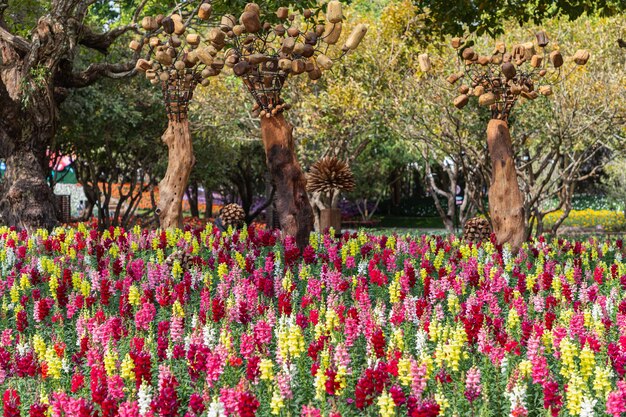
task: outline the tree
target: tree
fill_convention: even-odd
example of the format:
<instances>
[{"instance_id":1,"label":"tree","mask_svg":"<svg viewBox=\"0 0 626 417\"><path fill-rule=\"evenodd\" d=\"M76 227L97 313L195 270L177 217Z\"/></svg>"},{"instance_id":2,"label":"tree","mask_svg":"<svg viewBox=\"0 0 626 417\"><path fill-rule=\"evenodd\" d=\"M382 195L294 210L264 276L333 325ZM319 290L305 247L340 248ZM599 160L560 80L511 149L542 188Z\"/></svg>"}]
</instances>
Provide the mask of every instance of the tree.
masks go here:
<instances>
[{"instance_id":1,"label":"tree","mask_svg":"<svg viewBox=\"0 0 626 417\"><path fill-rule=\"evenodd\" d=\"M134 79L130 82L111 80L72 93L61 107L61 121L63 125L57 141L57 147L65 153L75 155L74 166L78 181L82 184L87 200L85 218L91 217L93 210L97 209L99 227L103 229L112 226L129 227L133 223L140 203L146 203L146 194L153 193L157 180L163 173L162 160L164 153L156 138L165 125L161 115L162 105L160 97L142 79ZM142 214L143 217L152 217L155 208Z\"/></svg>"},{"instance_id":2,"label":"tree","mask_svg":"<svg viewBox=\"0 0 626 417\"><path fill-rule=\"evenodd\" d=\"M20 23L20 15L28 15L25 3L0 0L0 49L2 53L2 65L0 69L0 157L6 160L6 174L0 186L0 222L26 228L49 227L56 223L53 195L45 180L48 167L46 153L57 132L59 108L71 89L89 86L104 77L117 78L129 75L134 65L129 61L120 64L112 63L88 52L93 51L104 57L117 39L136 28L136 19L146 2L132 4L134 11L128 12L127 8L108 24L109 30L102 32L91 22L97 22L94 0L52 0L39 6L41 14L33 30L26 33ZM84 57L90 57L89 65L81 65Z\"/></svg>"},{"instance_id":3,"label":"tree","mask_svg":"<svg viewBox=\"0 0 626 417\"><path fill-rule=\"evenodd\" d=\"M623 16L611 18L581 18L575 22L563 23L557 19L545 21L546 31L560 34L558 41L565 43L569 52L584 46L589 47L592 57L587 67L580 67L563 82L554 87L552 96L518 106L511 116L513 157L520 186L523 192L524 222L528 233L542 234L543 230L543 217L550 212L563 208L563 220L571 208L571 199L577 184L600 173L606 163L623 152L623 147L624 105L623 73L616 69L622 65L611 41L623 25ZM456 91L446 86L436 74L453 59L451 47L439 49L435 43L427 51L438 58L433 60L433 75L425 76L416 69L413 74L406 76L395 91L396 100L393 105L395 119L390 119L390 125L408 141L423 151L426 169L432 160L441 162L448 158L455 163L443 168L447 181L436 182L441 176L431 177L429 181L442 200L453 201L454 191L450 186L462 177L466 184L465 201L472 201L479 211L484 212L482 189L492 174L483 139L487 112L477 112L471 116L450 106L442 109L441 103L450 102ZM529 31L509 24L503 40L520 38ZM487 36L473 38L479 49L493 41ZM451 219L454 212L441 205L438 210L442 216ZM552 231L559 227L559 221Z\"/></svg>"},{"instance_id":4,"label":"tree","mask_svg":"<svg viewBox=\"0 0 626 417\"><path fill-rule=\"evenodd\" d=\"M591 15L610 16L622 13L626 8L626 0L564 0L544 1L540 0L524 1L515 0L502 2L492 1L442 0L420 0L414 2L419 9L425 22L420 32L430 35L450 34L460 36L468 32L474 32L479 35L486 34L493 36L502 34L509 20L515 20L520 26L529 22L538 25L551 18L564 18L574 20L583 15Z\"/></svg>"},{"instance_id":5,"label":"tree","mask_svg":"<svg viewBox=\"0 0 626 417\"><path fill-rule=\"evenodd\" d=\"M247 94L238 78L233 76L225 76L220 83L213 83L201 91L197 95L193 109L194 134L199 138L197 152L197 163L192 175L208 189L220 192L231 201L241 203L248 224L258 217L271 203L274 195L268 173L261 140L259 136L259 121L251 116L248 105ZM265 193L264 199L258 197Z\"/></svg>"},{"instance_id":6,"label":"tree","mask_svg":"<svg viewBox=\"0 0 626 417\"><path fill-rule=\"evenodd\" d=\"M230 52L228 60L233 67L233 72L240 78L254 100L253 114L260 118L261 136L263 141L268 167L276 192L276 205L282 231L294 237L300 250L307 246L314 223L313 214L306 189L306 178L296 155L292 126L285 118L283 112L291 107L281 95L284 86L291 77L306 74L311 81L319 80L323 73L336 66L335 62L349 52L356 49L367 32L367 25L359 24L354 27L341 49L327 47L337 44L341 36L344 20L341 2L331 1L325 5L325 19L320 18L323 12L322 7L304 10L301 16L296 17L285 6L276 10L277 24L273 25L265 19L273 13L262 13L256 4L248 4L240 18L232 17L221 26L228 33Z\"/></svg>"},{"instance_id":7,"label":"tree","mask_svg":"<svg viewBox=\"0 0 626 417\"><path fill-rule=\"evenodd\" d=\"M560 85L554 89L554 94L544 102L520 107L512 123L518 175L525 195L526 222L529 233L541 234L544 230L543 219L547 214L562 209L561 215L550 231L554 234L572 210L572 198L579 184L602 173L606 165L616 158L621 158L625 150L623 139L626 116L626 92L623 87L624 73L615 69L623 65L623 61L615 52L612 43L624 22L624 17L604 18L591 17L565 24L552 21L546 23L547 30L558 24L562 37L566 39L571 49L588 44L592 57L587 67L579 68Z\"/></svg>"}]
</instances>

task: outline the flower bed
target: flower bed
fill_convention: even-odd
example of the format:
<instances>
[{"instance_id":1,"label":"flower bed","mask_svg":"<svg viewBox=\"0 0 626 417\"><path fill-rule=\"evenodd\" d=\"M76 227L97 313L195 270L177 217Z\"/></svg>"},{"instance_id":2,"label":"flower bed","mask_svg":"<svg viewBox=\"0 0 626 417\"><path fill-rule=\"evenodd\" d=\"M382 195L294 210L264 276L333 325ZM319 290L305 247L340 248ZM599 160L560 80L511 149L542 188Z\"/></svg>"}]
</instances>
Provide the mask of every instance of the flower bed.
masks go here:
<instances>
[{"instance_id":1,"label":"flower bed","mask_svg":"<svg viewBox=\"0 0 626 417\"><path fill-rule=\"evenodd\" d=\"M315 235L301 257L290 239L281 243L277 234L257 229L223 234L211 229L171 233L141 230L96 232L81 225L74 229L28 235L0 228L0 282L1 310L0 381L3 416L224 416L313 416L402 415L419 416L512 415L617 416L626 411L626 306L626 266L621 259L621 243L536 241L515 256L488 243L479 248L441 237L404 238L355 234L335 238Z\"/></svg>"},{"instance_id":2,"label":"flower bed","mask_svg":"<svg viewBox=\"0 0 626 417\"><path fill-rule=\"evenodd\" d=\"M586 209L582 210L572 210L569 215L562 224L563 227L591 228L601 226L604 230L611 231L622 231L626 230L626 219L623 211L601 210ZM546 228L552 227L563 213L561 210L545 215L545 224Z\"/></svg>"}]
</instances>

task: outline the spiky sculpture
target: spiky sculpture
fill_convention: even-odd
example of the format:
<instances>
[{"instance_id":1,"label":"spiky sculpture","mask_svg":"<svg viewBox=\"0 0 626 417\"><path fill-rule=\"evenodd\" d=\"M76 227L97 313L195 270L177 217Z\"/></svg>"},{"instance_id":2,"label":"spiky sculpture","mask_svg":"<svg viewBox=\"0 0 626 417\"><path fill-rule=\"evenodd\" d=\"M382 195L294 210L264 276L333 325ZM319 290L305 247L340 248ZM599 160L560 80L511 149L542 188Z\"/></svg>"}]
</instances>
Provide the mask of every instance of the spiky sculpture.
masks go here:
<instances>
[{"instance_id":1,"label":"spiky sculpture","mask_svg":"<svg viewBox=\"0 0 626 417\"><path fill-rule=\"evenodd\" d=\"M482 217L473 217L466 222L464 226L463 238L467 241L470 241L476 243L489 240L492 232L490 224L488 220Z\"/></svg>"},{"instance_id":2,"label":"spiky sculpture","mask_svg":"<svg viewBox=\"0 0 626 417\"><path fill-rule=\"evenodd\" d=\"M335 157L325 157L313 164L307 177L307 188L309 192L319 192L325 194L331 194L337 191L351 191L355 186L354 177L347 163Z\"/></svg>"},{"instance_id":3,"label":"spiky sculpture","mask_svg":"<svg viewBox=\"0 0 626 417\"><path fill-rule=\"evenodd\" d=\"M335 157L324 157L312 165L311 169L307 176L307 189L311 194L311 200L314 217L314 225L316 230L321 231L329 227L333 227L338 232L341 225L341 211L337 208L339 200L340 191L349 191L353 189L355 184L353 175L347 163Z\"/></svg>"},{"instance_id":4,"label":"spiky sculpture","mask_svg":"<svg viewBox=\"0 0 626 417\"><path fill-rule=\"evenodd\" d=\"M233 228L237 228L242 226L244 222L245 218L245 213L242 207L237 204L233 203L224 206L220 211L220 216L222 223L225 228L232 226Z\"/></svg>"}]
</instances>

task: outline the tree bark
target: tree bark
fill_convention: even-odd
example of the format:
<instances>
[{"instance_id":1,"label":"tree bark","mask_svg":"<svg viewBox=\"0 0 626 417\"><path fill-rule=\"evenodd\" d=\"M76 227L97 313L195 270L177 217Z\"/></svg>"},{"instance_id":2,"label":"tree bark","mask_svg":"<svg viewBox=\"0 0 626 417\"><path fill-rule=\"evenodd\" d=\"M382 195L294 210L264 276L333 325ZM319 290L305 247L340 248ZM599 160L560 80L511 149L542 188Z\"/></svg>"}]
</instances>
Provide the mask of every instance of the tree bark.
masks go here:
<instances>
[{"instance_id":1,"label":"tree bark","mask_svg":"<svg viewBox=\"0 0 626 417\"><path fill-rule=\"evenodd\" d=\"M56 206L53 193L46 180L49 165L46 151L55 133L57 110L53 89L44 81L33 79L30 68L17 51L4 42L0 42L3 64L0 69L0 156L6 159L6 174L0 185L0 223L30 230L53 227L57 222ZM42 42L48 42L49 36L42 34L41 22L34 37Z\"/></svg>"},{"instance_id":2,"label":"tree bark","mask_svg":"<svg viewBox=\"0 0 626 417\"><path fill-rule=\"evenodd\" d=\"M53 193L45 179L45 174L39 161L32 151L27 149L14 152L6 159L6 168L5 176L0 183L0 223L6 224L31 231L41 228L50 229L57 223L57 216Z\"/></svg>"},{"instance_id":3,"label":"tree bark","mask_svg":"<svg viewBox=\"0 0 626 417\"><path fill-rule=\"evenodd\" d=\"M198 182L194 180L190 182L189 186L186 191L186 193L190 209L191 215L193 217L200 218L198 203Z\"/></svg>"},{"instance_id":4,"label":"tree bark","mask_svg":"<svg viewBox=\"0 0 626 417\"><path fill-rule=\"evenodd\" d=\"M276 188L276 208L278 212L281 229L284 233L295 237L298 246L301 250L308 245L310 233L313 229L313 214L306 190L306 179L296 156L292 133L293 127L285 120L284 115L280 114L270 118L261 118L261 128L268 166L273 182Z\"/></svg>"},{"instance_id":5,"label":"tree bark","mask_svg":"<svg viewBox=\"0 0 626 417\"><path fill-rule=\"evenodd\" d=\"M157 210L160 220L160 226L164 229L181 228L183 224L182 200L185 192L191 171L195 161L192 142L188 120L177 121L170 119L167 130L162 137L163 142L168 146L168 165L166 173L159 185L159 192L160 196Z\"/></svg>"},{"instance_id":6,"label":"tree bark","mask_svg":"<svg viewBox=\"0 0 626 417\"><path fill-rule=\"evenodd\" d=\"M205 183L204 187L205 201L205 209L204 218L208 219L213 216L212 215L213 197L213 192L207 188Z\"/></svg>"},{"instance_id":7,"label":"tree bark","mask_svg":"<svg viewBox=\"0 0 626 417\"><path fill-rule=\"evenodd\" d=\"M493 229L499 244L509 243L515 252L520 248L525 239L524 199L519 187L513 155L510 135L507 122L493 118L489 123L487 130L487 137L492 166L492 177L488 195L490 214Z\"/></svg>"},{"instance_id":8,"label":"tree bark","mask_svg":"<svg viewBox=\"0 0 626 417\"><path fill-rule=\"evenodd\" d=\"M341 232L341 210L337 208L326 208L321 210L320 215L320 227L321 231L332 227L338 236Z\"/></svg>"}]
</instances>

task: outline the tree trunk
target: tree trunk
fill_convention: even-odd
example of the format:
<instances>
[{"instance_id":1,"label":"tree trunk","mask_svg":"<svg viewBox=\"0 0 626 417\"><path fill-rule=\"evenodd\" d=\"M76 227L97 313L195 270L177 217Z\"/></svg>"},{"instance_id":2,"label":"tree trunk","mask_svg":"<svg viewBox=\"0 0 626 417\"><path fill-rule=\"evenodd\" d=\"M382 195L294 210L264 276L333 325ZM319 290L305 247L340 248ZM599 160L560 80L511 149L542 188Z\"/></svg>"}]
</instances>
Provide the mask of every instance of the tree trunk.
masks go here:
<instances>
[{"instance_id":1,"label":"tree trunk","mask_svg":"<svg viewBox=\"0 0 626 417\"><path fill-rule=\"evenodd\" d=\"M199 213L198 202L198 182L194 180L193 182L192 180L186 192L190 208L191 216L198 218L200 217Z\"/></svg>"},{"instance_id":2,"label":"tree trunk","mask_svg":"<svg viewBox=\"0 0 626 417\"><path fill-rule=\"evenodd\" d=\"M341 213L340 209L334 208L329 208L320 210L320 227L321 231L325 230L332 227L338 236L341 232Z\"/></svg>"},{"instance_id":3,"label":"tree trunk","mask_svg":"<svg viewBox=\"0 0 626 417\"><path fill-rule=\"evenodd\" d=\"M50 228L57 224L57 216L54 195L46 180L49 167L46 151L51 142L56 130L57 108L52 88L46 84L46 80L33 80L29 68L20 55L6 44L0 41L1 57L0 78L0 158L6 158L6 171L4 179L0 183L0 223L32 231L38 228ZM42 36L41 41L46 41Z\"/></svg>"},{"instance_id":4,"label":"tree trunk","mask_svg":"<svg viewBox=\"0 0 626 417\"><path fill-rule=\"evenodd\" d=\"M21 150L13 153L6 159L6 169L5 176L0 183L0 223L32 231L38 228L51 228L57 223L57 216L53 193L45 179L45 174L40 163L31 150Z\"/></svg>"},{"instance_id":5,"label":"tree trunk","mask_svg":"<svg viewBox=\"0 0 626 417\"><path fill-rule=\"evenodd\" d=\"M261 118L261 128L268 166L274 184L276 188L276 207L279 216L281 229L284 233L295 237L298 246L301 250L308 245L310 233L313 229L313 214L306 190L306 179L296 157L292 133L293 127L285 120L284 115L280 114L270 118Z\"/></svg>"},{"instance_id":6,"label":"tree trunk","mask_svg":"<svg viewBox=\"0 0 626 417\"><path fill-rule=\"evenodd\" d=\"M168 146L168 165L166 173L159 185L159 192L160 196L157 210L159 215L161 228L166 229L181 228L183 224L182 200L185 192L191 171L195 161L193 153L193 148L191 136L189 128L188 120L176 121L170 119L167 130L162 137L163 142Z\"/></svg>"},{"instance_id":7,"label":"tree trunk","mask_svg":"<svg viewBox=\"0 0 626 417\"><path fill-rule=\"evenodd\" d=\"M513 155L510 135L507 122L493 118L489 123L487 130L487 137L492 166L492 176L490 188L488 193L490 214L493 229L499 244L509 243L514 251L518 251L525 239L524 199L519 187Z\"/></svg>"},{"instance_id":8,"label":"tree trunk","mask_svg":"<svg viewBox=\"0 0 626 417\"><path fill-rule=\"evenodd\" d=\"M212 217L213 196L213 192L206 187L206 185L204 186L205 202L205 212L204 216L206 220Z\"/></svg>"}]
</instances>

